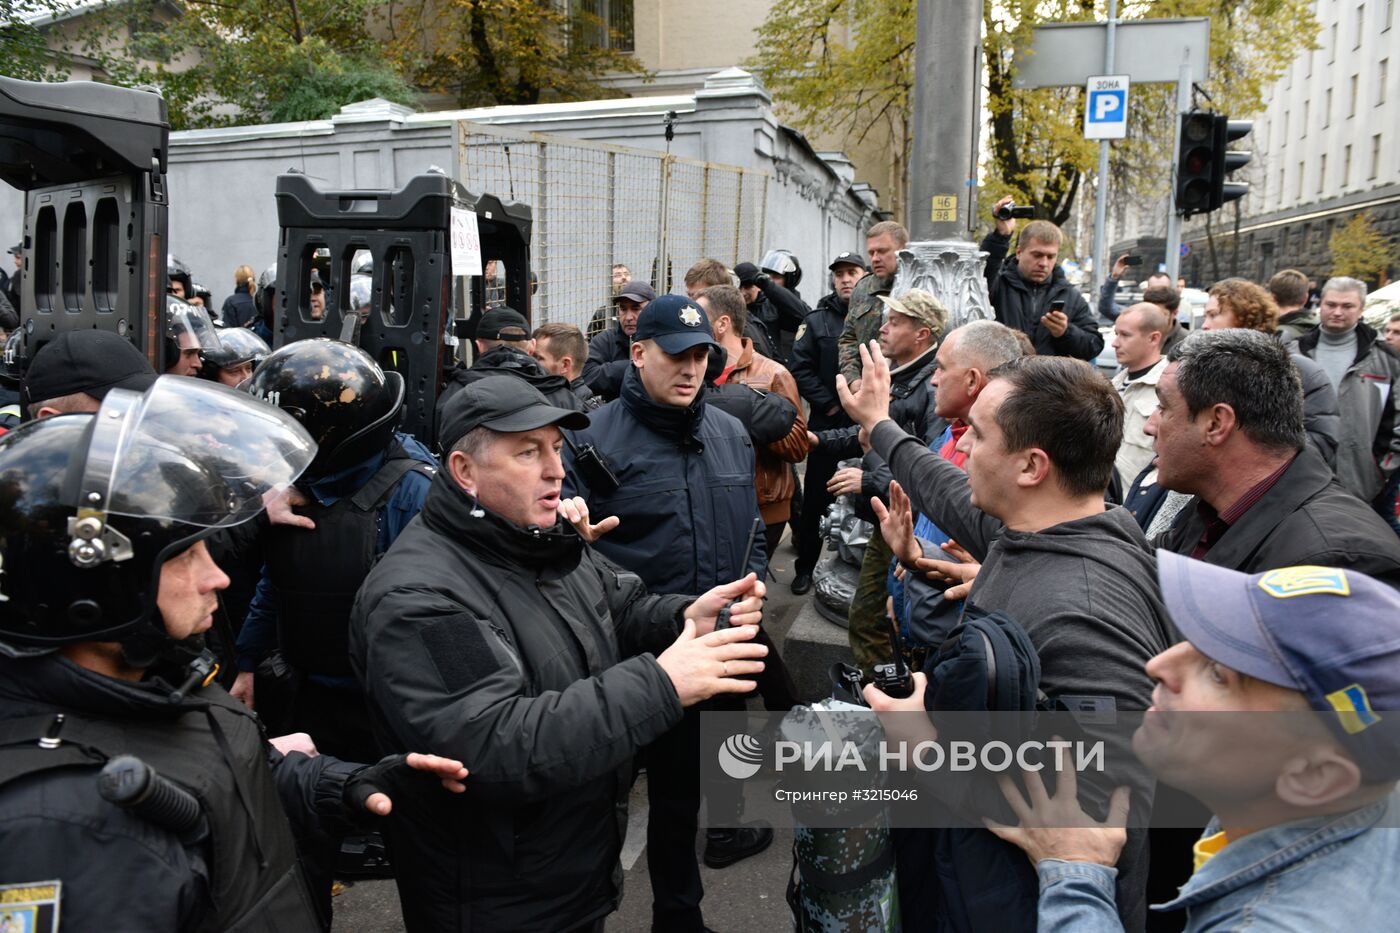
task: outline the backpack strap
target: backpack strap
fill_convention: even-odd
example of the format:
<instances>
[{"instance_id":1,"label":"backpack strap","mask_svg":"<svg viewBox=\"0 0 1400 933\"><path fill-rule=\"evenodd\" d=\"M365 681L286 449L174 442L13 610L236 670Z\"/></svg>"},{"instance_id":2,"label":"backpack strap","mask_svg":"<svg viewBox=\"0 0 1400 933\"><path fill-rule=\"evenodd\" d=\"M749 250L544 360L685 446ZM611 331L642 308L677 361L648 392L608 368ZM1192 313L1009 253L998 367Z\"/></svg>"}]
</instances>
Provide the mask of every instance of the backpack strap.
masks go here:
<instances>
[{"instance_id":1,"label":"backpack strap","mask_svg":"<svg viewBox=\"0 0 1400 933\"><path fill-rule=\"evenodd\" d=\"M410 457L399 444L395 443L388 452L385 461L373 477L350 498L353 505L362 512L376 511L385 505L400 481L410 472L417 472L431 479L437 471L432 465Z\"/></svg>"}]
</instances>

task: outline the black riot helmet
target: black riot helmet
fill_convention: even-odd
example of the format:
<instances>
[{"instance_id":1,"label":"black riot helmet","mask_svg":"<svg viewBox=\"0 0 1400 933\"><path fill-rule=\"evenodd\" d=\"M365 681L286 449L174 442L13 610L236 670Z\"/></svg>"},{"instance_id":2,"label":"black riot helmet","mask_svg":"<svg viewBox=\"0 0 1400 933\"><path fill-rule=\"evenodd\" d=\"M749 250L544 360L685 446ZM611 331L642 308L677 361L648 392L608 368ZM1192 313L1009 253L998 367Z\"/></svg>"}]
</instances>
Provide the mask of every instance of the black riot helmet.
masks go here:
<instances>
[{"instance_id":1,"label":"black riot helmet","mask_svg":"<svg viewBox=\"0 0 1400 933\"><path fill-rule=\"evenodd\" d=\"M206 308L188 303L172 295L166 295L166 317L163 338L165 342L165 365L168 370L179 358L182 351L188 349L198 349L202 354L219 351L220 345L218 334Z\"/></svg>"},{"instance_id":2,"label":"black riot helmet","mask_svg":"<svg viewBox=\"0 0 1400 933\"><path fill-rule=\"evenodd\" d=\"M355 346L326 338L299 340L276 349L257 367L244 389L280 408L302 424L319 446L318 454L305 473L308 479L320 479L361 463L388 447L402 410L406 387L400 373L383 370L366 352Z\"/></svg>"},{"instance_id":3,"label":"black riot helmet","mask_svg":"<svg viewBox=\"0 0 1400 933\"><path fill-rule=\"evenodd\" d=\"M219 371L250 363L254 368L271 352L271 348L261 337L244 327L218 327L217 332L219 347L213 350L207 349L202 351L202 366L199 377L213 381L219 381Z\"/></svg>"},{"instance_id":4,"label":"black riot helmet","mask_svg":"<svg viewBox=\"0 0 1400 933\"><path fill-rule=\"evenodd\" d=\"M167 254L167 276L168 282L179 281L183 288L185 298L192 298L194 294L191 271L188 265L172 254ZM169 291L169 284L166 290Z\"/></svg>"},{"instance_id":5,"label":"black riot helmet","mask_svg":"<svg viewBox=\"0 0 1400 933\"><path fill-rule=\"evenodd\" d=\"M768 252L760 263L760 268L765 273L783 275L785 287L795 291L802 278L802 271L795 255L786 249L775 249Z\"/></svg>"},{"instance_id":6,"label":"black riot helmet","mask_svg":"<svg viewBox=\"0 0 1400 933\"><path fill-rule=\"evenodd\" d=\"M216 531L247 521L263 509L264 495L290 485L313 458L316 447L302 427L286 414L232 389L199 380L162 376L143 392L110 389L96 414L62 415L30 422L0 438L0 590L0 650L12 655L46 652L67 644L88 641L119 641L129 664L146 669L176 644L167 634L157 604L162 564Z\"/></svg>"}]
</instances>

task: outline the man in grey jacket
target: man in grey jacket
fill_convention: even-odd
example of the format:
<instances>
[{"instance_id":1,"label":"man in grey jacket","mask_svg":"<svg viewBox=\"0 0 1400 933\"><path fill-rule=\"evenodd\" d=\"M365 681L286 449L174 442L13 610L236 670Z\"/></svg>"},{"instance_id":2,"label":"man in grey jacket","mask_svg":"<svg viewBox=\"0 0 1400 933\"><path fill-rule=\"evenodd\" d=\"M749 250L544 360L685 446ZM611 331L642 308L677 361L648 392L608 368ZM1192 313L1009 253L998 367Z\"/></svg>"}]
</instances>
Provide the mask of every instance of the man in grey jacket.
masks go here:
<instances>
[{"instance_id":1,"label":"man in grey jacket","mask_svg":"<svg viewBox=\"0 0 1400 933\"><path fill-rule=\"evenodd\" d=\"M1343 431L1336 464L1337 476L1343 487L1367 502L1375 500L1400 465L1400 418L1397 414L1396 382L1400 380L1400 359L1370 326L1361 321L1366 295L1365 284L1355 279L1335 277L1323 284L1319 328L1300 337L1296 344L1301 353L1316 361L1327 373L1337 391ZM1375 501L1377 509L1393 515L1395 506L1393 493L1387 502Z\"/></svg>"},{"instance_id":2,"label":"man in grey jacket","mask_svg":"<svg viewBox=\"0 0 1400 933\"><path fill-rule=\"evenodd\" d=\"M1117 392L1087 362L1045 356L1019 359L997 369L972 406L959 448L967 453L966 474L888 420L890 368L875 345L861 350L863 369L859 392L852 394L842 376L837 383L845 410L869 433L872 449L882 456L914 505L983 564L968 597L968 607L985 612L1001 611L1024 626L1041 659L1041 689L1052 699L1063 698L1104 712L1148 709L1152 687L1143 666L1170 643L1165 611L1154 581L1154 564L1145 538L1129 512L1103 505L1122 431L1123 408ZM1147 870L1145 836L1135 836L1125 850L1118 879L1117 904L1128 928L1141 928L1145 914ZM1019 877L962 878L964 888L1013 890L1037 884L1029 865ZM893 700L872 689L866 693L875 709L925 709L921 690L907 700ZM887 535L912 536L912 516L903 508L899 516L881 515ZM1104 810L1113 787L1089 782L1084 791L1091 808ZM1136 805L1150 806L1151 782L1144 777L1132 790ZM1028 916L1020 929L1035 930L1035 916Z\"/></svg>"}]
</instances>

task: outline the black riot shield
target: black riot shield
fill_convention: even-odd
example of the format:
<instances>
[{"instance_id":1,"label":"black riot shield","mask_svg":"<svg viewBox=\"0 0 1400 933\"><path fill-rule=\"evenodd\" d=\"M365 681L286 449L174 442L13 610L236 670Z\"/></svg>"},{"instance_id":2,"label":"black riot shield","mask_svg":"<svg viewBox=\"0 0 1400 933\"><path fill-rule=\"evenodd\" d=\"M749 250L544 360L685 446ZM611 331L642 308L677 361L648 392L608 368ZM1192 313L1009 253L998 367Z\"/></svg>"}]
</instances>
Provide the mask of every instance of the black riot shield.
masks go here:
<instances>
[{"instance_id":1,"label":"black riot shield","mask_svg":"<svg viewBox=\"0 0 1400 933\"><path fill-rule=\"evenodd\" d=\"M276 191L280 231L273 347L313 336L352 340L384 367L401 373L406 386L404 429L432 447L435 405L456 343L454 296L458 295L451 262L450 233L452 210L475 210L484 261L500 251L510 264L505 293L523 299L520 308L528 314L529 209L469 192L442 173L413 176L401 190L322 191L306 175L288 174L277 178ZM522 237L518 218L525 217Z\"/></svg>"},{"instance_id":2,"label":"black riot shield","mask_svg":"<svg viewBox=\"0 0 1400 933\"><path fill-rule=\"evenodd\" d=\"M166 175L169 128L165 101L157 93L89 82L47 83L0 78L0 180L26 192L19 314L23 338L14 361L21 369L47 341L62 331L99 328L120 334L142 350L158 371L163 371L167 214Z\"/></svg>"}]
</instances>

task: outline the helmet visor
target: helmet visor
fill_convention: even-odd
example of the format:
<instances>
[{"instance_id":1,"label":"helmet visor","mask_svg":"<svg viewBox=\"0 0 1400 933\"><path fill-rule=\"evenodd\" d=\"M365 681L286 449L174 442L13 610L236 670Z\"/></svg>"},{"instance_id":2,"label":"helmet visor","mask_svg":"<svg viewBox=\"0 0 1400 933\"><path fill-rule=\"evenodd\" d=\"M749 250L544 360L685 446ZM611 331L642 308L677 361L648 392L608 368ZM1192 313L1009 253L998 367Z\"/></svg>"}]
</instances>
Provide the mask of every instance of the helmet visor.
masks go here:
<instances>
[{"instance_id":1,"label":"helmet visor","mask_svg":"<svg viewBox=\"0 0 1400 933\"><path fill-rule=\"evenodd\" d=\"M192 305L173 297L169 297L167 303L168 335L175 340L181 350L197 349L204 350L219 350L220 342L216 330L206 309L200 306Z\"/></svg>"},{"instance_id":2,"label":"helmet visor","mask_svg":"<svg viewBox=\"0 0 1400 933\"><path fill-rule=\"evenodd\" d=\"M158 520L205 528L231 526L256 516L263 508L266 497L291 485L313 459L317 448L305 430L286 413L248 395L213 382L163 375L143 394L115 389L108 393L94 425L78 506L115 515Z\"/></svg>"},{"instance_id":3,"label":"helmet visor","mask_svg":"<svg viewBox=\"0 0 1400 933\"><path fill-rule=\"evenodd\" d=\"M779 273L786 276L795 271L796 266L792 259L791 254L784 250L772 250L766 254L760 264L762 270Z\"/></svg>"}]
</instances>

